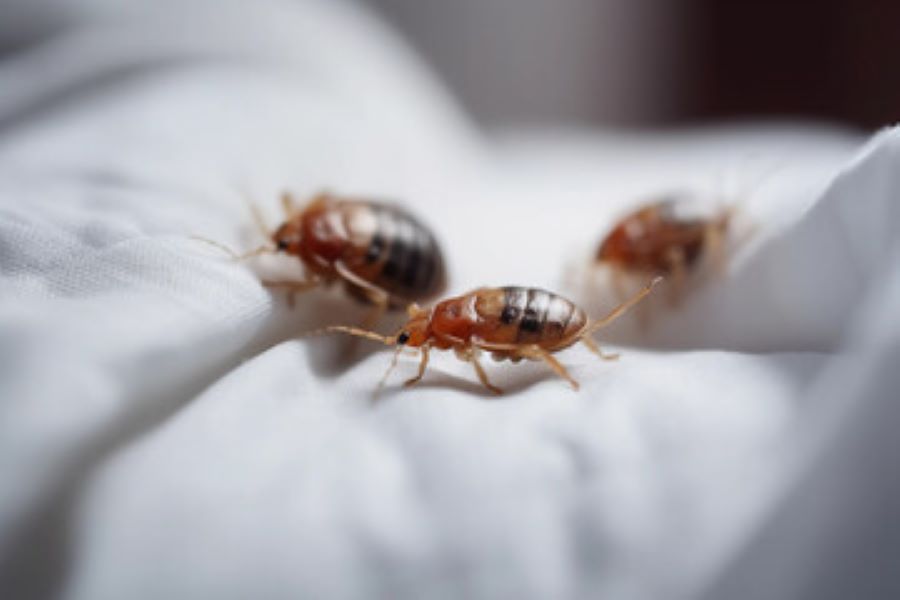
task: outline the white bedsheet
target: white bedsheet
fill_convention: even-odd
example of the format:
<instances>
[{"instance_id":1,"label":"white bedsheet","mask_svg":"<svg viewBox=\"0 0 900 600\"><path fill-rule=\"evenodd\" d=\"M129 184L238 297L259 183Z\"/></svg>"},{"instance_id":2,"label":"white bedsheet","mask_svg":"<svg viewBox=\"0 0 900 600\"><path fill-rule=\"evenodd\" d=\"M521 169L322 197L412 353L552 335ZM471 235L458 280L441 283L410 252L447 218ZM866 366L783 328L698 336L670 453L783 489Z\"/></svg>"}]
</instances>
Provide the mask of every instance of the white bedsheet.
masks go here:
<instances>
[{"instance_id":1,"label":"white bedsheet","mask_svg":"<svg viewBox=\"0 0 900 600\"><path fill-rule=\"evenodd\" d=\"M336 3L267 2L39 3L12 2L0 31L0 547L0 593L3 597L138 598L369 598L660 598L843 597L866 583L873 598L897 585L899 481L894 467L900 333L900 208L900 131L886 130L867 143L855 134L813 125L759 125L654 134L542 132L484 140L401 44L359 8ZM322 324L360 321L362 310L336 293L309 293L293 311L259 285L257 274L188 236L200 234L242 249L260 243L244 200L252 196L276 222L278 193L287 187L302 196L320 189L400 199L434 225L449 258L451 292L510 283L557 288L594 308L574 273L618 211L640 197L675 188L714 188L717 175L737 169L740 180L762 182L741 204L756 233L733 255L728 276L697 289L683 309L655 319L646 337L628 322L611 334L624 357L607 364L576 348L560 356L583 386L576 394L538 365L488 365L491 378L509 392L500 400L484 393L468 366L440 353L416 390L398 386L415 368L406 358L377 402L370 393L389 362L387 353L370 348L347 364L338 340L292 338Z\"/></svg>"}]
</instances>

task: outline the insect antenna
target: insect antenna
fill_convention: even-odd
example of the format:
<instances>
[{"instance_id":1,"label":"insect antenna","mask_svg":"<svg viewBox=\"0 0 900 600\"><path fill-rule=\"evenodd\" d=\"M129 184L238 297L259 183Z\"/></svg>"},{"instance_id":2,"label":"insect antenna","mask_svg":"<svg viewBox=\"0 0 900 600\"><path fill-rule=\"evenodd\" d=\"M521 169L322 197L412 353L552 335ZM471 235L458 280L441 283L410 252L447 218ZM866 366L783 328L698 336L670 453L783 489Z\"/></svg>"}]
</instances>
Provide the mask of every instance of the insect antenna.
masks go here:
<instances>
[{"instance_id":1,"label":"insect antenna","mask_svg":"<svg viewBox=\"0 0 900 600\"><path fill-rule=\"evenodd\" d=\"M276 251L272 246L264 245L243 254L238 253L226 245L211 239L195 235L191 235L191 239L203 242L213 246L221 250L230 256L235 261L241 261L252 257L270 253L276 253Z\"/></svg>"},{"instance_id":2,"label":"insect antenna","mask_svg":"<svg viewBox=\"0 0 900 600\"><path fill-rule=\"evenodd\" d=\"M339 325L333 325L303 333L298 337L309 337L325 335L333 333L342 333L375 341L380 342L386 345L392 345L396 344L396 336L386 336L370 331L355 327Z\"/></svg>"},{"instance_id":3,"label":"insect antenna","mask_svg":"<svg viewBox=\"0 0 900 600\"><path fill-rule=\"evenodd\" d=\"M636 294L616 307L604 317L591 324L586 330L582 337L591 335L598 330L610 324L647 296L657 284L661 282L663 278L658 276L654 278Z\"/></svg>"}]
</instances>

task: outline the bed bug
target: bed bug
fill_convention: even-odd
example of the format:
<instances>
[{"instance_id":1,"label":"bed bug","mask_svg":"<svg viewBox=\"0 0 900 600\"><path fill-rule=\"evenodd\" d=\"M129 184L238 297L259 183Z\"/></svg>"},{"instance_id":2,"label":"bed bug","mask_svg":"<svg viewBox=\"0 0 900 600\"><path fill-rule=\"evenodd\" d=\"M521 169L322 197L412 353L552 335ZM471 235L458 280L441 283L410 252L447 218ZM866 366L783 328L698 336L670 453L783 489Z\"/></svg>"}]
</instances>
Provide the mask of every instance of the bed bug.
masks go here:
<instances>
[{"instance_id":1,"label":"bed bug","mask_svg":"<svg viewBox=\"0 0 900 600\"><path fill-rule=\"evenodd\" d=\"M616 359L619 355L603 353L592 337L595 332L609 324L646 296L661 278L654 278L650 283L599 320L590 321L584 311L568 299L543 289L519 287L479 288L462 295L445 299L427 310L413 304L408 308L409 320L394 336L385 336L355 327L333 326L311 333L343 333L373 340L397 347L392 361L379 386L385 381L405 346L419 350L420 360L417 375L405 382L406 386L414 385L422 379L429 361L430 349L453 350L459 359L471 363L481 383L494 394L501 394L502 390L491 383L479 360L481 351L490 352L495 361L509 360L516 362L525 359L542 361L576 390L580 386L553 354L580 342L603 359Z\"/></svg>"},{"instance_id":2,"label":"bed bug","mask_svg":"<svg viewBox=\"0 0 900 600\"><path fill-rule=\"evenodd\" d=\"M721 208L711 213L698 210L695 202L691 198L670 197L644 205L623 217L603 239L595 254L595 262L612 268L614 286L622 296L622 275L635 274L642 276L661 275L671 279L670 300L676 304L682 296L687 275L697 269L702 258L709 257L721 272L724 268L724 240L727 235L734 212L733 207Z\"/></svg>"},{"instance_id":3,"label":"bed bug","mask_svg":"<svg viewBox=\"0 0 900 600\"><path fill-rule=\"evenodd\" d=\"M285 193L281 199L286 220L276 229L270 232L254 208L254 217L258 226L271 242L243 255L237 255L228 248L213 242L239 260L258 255L281 253L299 258L306 269L306 278L295 281L263 281L265 286L287 290L289 303L293 303L294 295L322 285L342 282L350 295L374 306L375 311L366 322L373 323L386 308L402 308L411 302L428 300L438 295L445 285L446 277L442 253L435 238L426 226L404 209L394 205L365 200L342 198L321 192L302 208L297 207L289 194Z\"/></svg>"}]
</instances>

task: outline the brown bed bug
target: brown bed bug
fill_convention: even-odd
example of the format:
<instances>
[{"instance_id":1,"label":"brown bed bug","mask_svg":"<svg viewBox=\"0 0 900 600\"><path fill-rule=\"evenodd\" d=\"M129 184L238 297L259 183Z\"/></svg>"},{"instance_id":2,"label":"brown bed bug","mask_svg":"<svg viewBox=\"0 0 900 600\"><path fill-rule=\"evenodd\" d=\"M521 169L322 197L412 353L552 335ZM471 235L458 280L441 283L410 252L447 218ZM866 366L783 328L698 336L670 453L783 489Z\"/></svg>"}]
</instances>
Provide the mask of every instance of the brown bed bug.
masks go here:
<instances>
[{"instance_id":1,"label":"brown bed bug","mask_svg":"<svg viewBox=\"0 0 900 600\"><path fill-rule=\"evenodd\" d=\"M595 254L595 262L612 268L613 284L620 296L624 295L622 275L654 276L659 275L670 278L670 300L676 304L683 294L687 275L698 268L701 259L708 257L715 263L719 272L724 269L724 244L734 212L733 207L720 208L713 211L702 211L694 200L688 197L670 197L644 205L623 217L603 239Z\"/></svg>"},{"instance_id":2,"label":"brown bed bug","mask_svg":"<svg viewBox=\"0 0 900 600\"><path fill-rule=\"evenodd\" d=\"M519 287L479 288L457 297L447 298L427 310L412 304L408 309L409 320L394 336L386 336L354 327L331 326L310 334L335 332L344 333L377 341L397 347L392 363L379 385L383 384L404 347L419 349L420 361L417 375L405 382L406 387L413 385L422 379L428 364L430 349L453 350L458 358L472 364L481 383L494 394L501 394L503 390L491 384L478 358L482 351L491 352L493 359L517 362L523 359L541 360L576 390L579 385L553 354L581 341L593 352L605 360L615 359L619 356L604 354L591 336L599 329L611 323L648 294L660 278L654 278L650 283L599 320L590 321L584 311L568 299L543 289Z\"/></svg>"},{"instance_id":3,"label":"brown bed bug","mask_svg":"<svg viewBox=\"0 0 900 600\"><path fill-rule=\"evenodd\" d=\"M385 309L405 307L412 302L428 300L437 296L445 286L446 275L442 253L436 240L428 228L406 210L394 205L365 200L344 198L321 192L302 208L296 206L291 196L285 192L281 200L286 220L271 233L254 207L254 219L271 243L239 256L220 244L212 242L239 260L258 255L281 253L298 258L305 267L306 278L294 281L263 281L265 286L286 289L291 305L295 294L323 285L341 282L353 297L374 305L375 311L367 321L371 326Z\"/></svg>"}]
</instances>

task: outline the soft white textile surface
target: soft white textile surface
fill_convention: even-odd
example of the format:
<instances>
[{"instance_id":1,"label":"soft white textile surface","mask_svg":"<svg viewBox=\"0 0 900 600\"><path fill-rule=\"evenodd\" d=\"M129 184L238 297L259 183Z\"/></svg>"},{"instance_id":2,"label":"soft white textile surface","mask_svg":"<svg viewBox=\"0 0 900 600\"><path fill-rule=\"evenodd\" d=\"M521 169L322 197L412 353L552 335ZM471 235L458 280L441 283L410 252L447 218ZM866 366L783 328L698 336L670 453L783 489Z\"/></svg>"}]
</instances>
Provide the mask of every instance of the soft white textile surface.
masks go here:
<instances>
[{"instance_id":1,"label":"soft white textile surface","mask_svg":"<svg viewBox=\"0 0 900 600\"><path fill-rule=\"evenodd\" d=\"M535 598L842 597L866 582L874 595L897 585L899 483L894 468L898 349L900 132L884 131L865 146L853 135L820 127L760 126L651 135L603 133L510 135L500 143L483 141L403 47L362 11L342 4L286 2L32 3L12 2L0 32L0 548L2 597L138 598L279 597ZM389 358L374 350L347 364L337 340L292 340L295 334L327 323L359 321L362 310L336 293L309 293L292 312L260 286L255 274L188 236L198 233L244 249L259 242L243 198L253 196L275 222L280 189L306 194L320 188L400 198L434 224L449 257L452 293L487 283L560 288L590 306L598 302L569 276L617 213L637 198L673 188L715 188L716 175L737 168L741 180L762 182L741 204L756 234L735 251L728 276L696 290L683 310L665 314L641 340L627 322L614 339L641 344L610 365L577 348L560 355L584 387L575 394L540 365L489 365L490 376L509 393L499 401L485 394L466 365L439 353L418 389L397 388L415 363L406 358L377 403L370 395Z\"/></svg>"}]
</instances>

